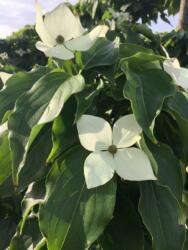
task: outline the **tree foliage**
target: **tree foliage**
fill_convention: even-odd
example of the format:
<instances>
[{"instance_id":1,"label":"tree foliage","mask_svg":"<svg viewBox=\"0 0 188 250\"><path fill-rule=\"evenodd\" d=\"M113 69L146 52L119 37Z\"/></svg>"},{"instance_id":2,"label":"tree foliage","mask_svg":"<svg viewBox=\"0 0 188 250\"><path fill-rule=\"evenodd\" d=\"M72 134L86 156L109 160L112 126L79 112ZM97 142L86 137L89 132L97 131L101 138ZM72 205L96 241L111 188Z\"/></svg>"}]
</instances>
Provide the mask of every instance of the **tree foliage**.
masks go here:
<instances>
[{"instance_id":1,"label":"tree foliage","mask_svg":"<svg viewBox=\"0 0 188 250\"><path fill-rule=\"evenodd\" d=\"M1 41L1 53L8 53L8 58L1 59L2 71L17 72L5 84L0 94L0 249L21 250L33 249L38 250L125 250L187 250L188 240L188 231L186 227L188 207L188 178L186 170L188 163L188 97L187 90L181 88L163 69L163 62L166 58L166 51L173 57L178 57L183 66L187 66L187 32L173 31L168 34L155 34L144 24L156 19L159 14L166 20L165 11L176 14L179 1L146 1L101 1L83 0L72 9L78 11L85 26L89 29L94 25L101 22L115 22L115 29L109 31L106 38L99 38L88 51L76 52L74 59L65 61L53 59L47 60L35 47L35 42L39 39L32 27L28 27L6 39ZM112 126L119 117L133 113L143 132L137 146L143 150L150 160L153 170L157 177L157 181L136 182L123 180L116 175L111 181L104 185L93 189L86 189L83 171L84 162L89 152L80 145L76 123L84 113L105 118ZM132 19L122 18L127 11L132 15ZM143 23L136 23L140 17ZM25 52L19 55L20 48ZM126 4L126 10L121 9ZM113 40L118 35L119 40Z\"/></svg>"},{"instance_id":2,"label":"tree foliage","mask_svg":"<svg viewBox=\"0 0 188 250\"><path fill-rule=\"evenodd\" d=\"M132 21L135 22L141 19L142 23L149 23L152 21L156 22L159 16L164 20L168 22L166 10L170 14L176 14L179 10L180 0L157 0L153 1L147 0L140 0L136 1L132 0L120 0L116 1L112 0L97 0L99 1L91 0L81 0L77 6L83 19L85 19L86 23L89 21L94 23L99 21L104 20L109 17L113 17L113 13L116 12L127 11L132 17Z\"/></svg>"},{"instance_id":3,"label":"tree foliage","mask_svg":"<svg viewBox=\"0 0 188 250\"><path fill-rule=\"evenodd\" d=\"M1 39L0 42L0 71L6 71L12 73L12 72L16 72L20 70L31 70L35 63L36 64L45 65L47 60L46 59L43 54L38 51L35 47L35 42L39 39L37 34L35 31L33 26L26 26L22 29L17 32L13 33L12 35L5 39Z\"/></svg>"}]
</instances>

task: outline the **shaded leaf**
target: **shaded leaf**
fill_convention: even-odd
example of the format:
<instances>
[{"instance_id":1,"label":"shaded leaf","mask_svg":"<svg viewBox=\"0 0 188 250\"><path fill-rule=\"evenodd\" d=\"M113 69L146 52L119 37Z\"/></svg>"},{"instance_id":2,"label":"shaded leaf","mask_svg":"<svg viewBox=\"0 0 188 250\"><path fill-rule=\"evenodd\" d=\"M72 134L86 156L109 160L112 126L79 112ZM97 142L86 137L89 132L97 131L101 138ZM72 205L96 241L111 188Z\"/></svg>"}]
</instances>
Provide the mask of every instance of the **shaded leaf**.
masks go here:
<instances>
[{"instance_id":1,"label":"shaded leaf","mask_svg":"<svg viewBox=\"0 0 188 250\"><path fill-rule=\"evenodd\" d=\"M103 87L103 82L101 82L95 89L91 88L90 89L86 89L80 93L79 92L76 96L77 103L77 107L75 121L77 122L78 120L91 106L95 97L100 93L100 91Z\"/></svg>"},{"instance_id":2,"label":"shaded leaf","mask_svg":"<svg viewBox=\"0 0 188 250\"><path fill-rule=\"evenodd\" d=\"M51 250L67 249L68 250L73 249L82 250L90 246L100 235L106 226L112 218L115 201L116 186L113 180L107 184L98 188L88 190L86 187L83 172L83 166L87 154L79 145L67 151L65 155L55 163L47 179L47 194L44 203L40 209L40 228L47 240L48 249Z\"/></svg>"},{"instance_id":3,"label":"shaded leaf","mask_svg":"<svg viewBox=\"0 0 188 250\"><path fill-rule=\"evenodd\" d=\"M41 181L33 183L29 185L27 190L22 201L22 217L23 219L21 223L21 232L27 219L27 217L29 213L35 205L42 203L43 200L45 195L45 185L44 180L41 180Z\"/></svg>"},{"instance_id":4,"label":"shaded leaf","mask_svg":"<svg viewBox=\"0 0 188 250\"><path fill-rule=\"evenodd\" d=\"M53 142L53 147L50 154L48 158L48 162L55 162L53 161L65 152L63 151L65 151L74 145L79 141L77 132L76 125L74 122L75 118L76 106L76 102L75 98L70 98L65 105L60 115L54 120L52 128Z\"/></svg>"},{"instance_id":5,"label":"shaded leaf","mask_svg":"<svg viewBox=\"0 0 188 250\"><path fill-rule=\"evenodd\" d=\"M165 59L165 57L163 57L160 55L155 54L152 50L141 46L137 44L124 43L120 45L120 57L121 59L120 64L127 64L130 69L136 73L138 73L138 71L143 71L147 69L151 69L156 68L160 69L161 67L159 63L160 61Z\"/></svg>"},{"instance_id":6,"label":"shaded leaf","mask_svg":"<svg viewBox=\"0 0 188 250\"><path fill-rule=\"evenodd\" d=\"M174 115L175 118L178 125L179 131L178 129L179 134L178 135L181 141L182 145L181 144L182 148L181 146L182 159L186 167L188 164L188 120L186 120L182 119L180 115L178 113Z\"/></svg>"},{"instance_id":7,"label":"shaded leaf","mask_svg":"<svg viewBox=\"0 0 188 250\"><path fill-rule=\"evenodd\" d=\"M141 198L140 196L139 210L143 220L143 222L146 226L149 232L151 233L153 241L153 248L157 250L169 250L169 249L173 250L182 249L184 244L185 236L185 226L179 224L178 219L179 211L179 207L177 201L166 187L163 187L151 182L143 182L140 186Z\"/></svg>"},{"instance_id":8,"label":"shaded leaf","mask_svg":"<svg viewBox=\"0 0 188 250\"><path fill-rule=\"evenodd\" d=\"M21 233L19 230L20 224L18 227L17 232L13 238L10 245L9 249L12 250L23 250L34 249L37 244L42 238L42 236L39 229L38 222L38 218L34 215L32 215L32 216L28 218L25 224L23 231Z\"/></svg>"},{"instance_id":9,"label":"shaded leaf","mask_svg":"<svg viewBox=\"0 0 188 250\"><path fill-rule=\"evenodd\" d=\"M8 219L0 219L0 249L4 250L5 249L7 248L14 234L16 229L16 225L12 220Z\"/></svg>"},{"instance_id":10,"label":"shaded leaf","mask_svg":"<svg viewBox=\"0 0 188 250\"><path fill-rule=\"evenodd\" d=\"M8 128L1 133L0 134L0 185L4 182L7 177L11 174L12 168L12 163L11 154L9 146L8 133ZM3 126L6 124L2 125Z\"/></svg>"},{"instance_id":11,"label":"shaded leaf","mask_svg":"<svg viewBox=\"0 0 188 250\"><path fill-rule=\"evenodd\" d=\"M171 148L166 145L161 143L157 144L154 144L146 138L141 140L141 148L147 153L151 160L153 164L157 174L158 181L159 181L161 185L167 186L172 191L176 198L180 203L180 205L182 201L183 183L183 178L181 170L181 166L178 160L171 149Z\"/></svg>"},{"instance_id":12,"label":"shaded leaf","mask_svg":"<svg viewBox=\"0 0 188 250\"><path fill-rule=\"evenodd\" d=\"M125 198L121 200L119 199L116 204L115 213L113 219L107 227L105 231L100 240L101 245L103 250L124 250L122 249L131 250L143 250L144 244L144 237L141 223L138 214L130 200L129 200Z\"/></svg>"},{"instance_id":13,"label":"shaded leaf","mask_svg":"<svg viewBox=\"0 0 188 250\"><path fill-rule=\"evenodd\" d=\"M152 41L158 44L160 44L160 38L159 34L154 34L152 31L147 25L143 24L135 24L133 27L133 31L135 31L135 32L143 35L148 38Z\"/></svg>"},{"instance_id":14,"label":"shaded leaf","mask_svg":"<svg viewBox=\"0 0 188 250\"><path fill-rule=\"evenodd\" d=\"M183 119L188 120L188 94L187 92L177 91L176 90L175 95L171 96L173 97L168 98L167 104L170 109L175 112L179 114Z\"/></svg>"},{"instance_id":15,"label":"shaded leaf","mask_svg":"<svg viewBox=\"0 0 188 250\"><path fill-rule=\"evenodd\" d=\"M187 250L188 248L188 232L186 232L186 239L183 250Z\"/></svg>"},{"instance_id":16,"label":"shaded leaf","mask_svg":"<svg viewBox=\"0 0 188 250\"><path fill-rule=\"evenodd\" d=\"M134 68L137 72L139 68L143 69L143 65L145 67L147 66L144 64L148 64L147 68L148 67L152 68L153 66L151 63L149 66L148 62L149 63L164 59L162 56L157 55L153 54L149 54L141 52L138 52L132 56L124 58L121 61L121 63L128 63L129 67L133 70ZM154 66L157 67L157 65Z\"/></svg>"},{"instance_id":17,"label":"shaded leaf","mask_svg":"<svg viewBox=\"0 0 188 250\"><path fill-rule=\"evenodd\" d=\"M134 73L127 69L126 65L122 65L122 69L125 73L128 79L125 84L124 91L124 96L130 100L132 109L135 116L138 122L149 138L153 139L153 133L154 121L156 117L159 113L162 107L164 100L169 96L173 95L175 87L172 80L166 73L161 70L157 69L153 69L142 72L138 74Z\"/></svg>"},{"instance_id":18,"label":"shaded leaf","mask_svg":"<svg viewBox=\"0 0 188 250\"><path fill-rule=\"evenodd\" d=\"M133 43L122 43L120 46L119 50L119 54L120 58L127 58L131 57L140 52L140 53L144 53L149 55L153 55L154 54L152 49L149 49L137 44Z\"/></svg>"},{"instance_id":19,"label":"shaded leaf","mask_svg":"<svg viewBox=\"0 0 188 250\"><path fill-rule=\"evenodd\" d=\"M90 69L96 67L110 65L115 64L118 56L118 46L117 41L111 42L107 40L101 38L96 41L96 42L89 50L82 53L81 56L82 66L86 71L86 69Z\"/></svg>"},{"instance_id":20,"label":"shaded leaf","mask_svg":"<svg viewBox=\"0 0 188 250\"><path fill-rule=\"evenodd\" d=\"M34 181L40 180L41 179L48 173L49 169L47 162L47 159L52 147L52 137L51 124L47 124L41 128L39 132L34 138L32 143L29 147L28 153L27 153L25 161L21 170L19 174L19 187L17 187L21 190L25 188L31 183Z\"/></svg>"},{"instance_id":21,"label":"shaded leaf","mask_svg":"<svg viewBox=\"0 0 188 250\"><path fill-rule=\"evenodd\" d=\"M13 184L11 172L11 168L10 171L10 173L9 174L2 184L0 186L0 196L1 198L10 197L15 194L15 186Z\"/></svg>"},{"instance_id":22,"label":"shaded leaf","mask_svg":"<svg viewBox=\"0 0 188 250\"><path fill-rule=\"evenodd\" d=\"M46 67L40 67L35 70L28 73L29 72L20 72L14 75L7 81L5 86L0 92L0 123L6 111L11 110L14 108L15 103L19 96L23 95L22 94L30 89L38 79L49 72L49 69Z\"/></svg>"},{"instance_id":23,"label":"shaded leaf","mask_svg":"<svg viewBox=\"0 0 188 250\"><path fill-rule=\"evenodd\" d=\"M46 161L50 152L52 146L51 131L51 125L47 125L39 127L35 127L34 132L33 129L30 138L30 143L28 151L25 162L21 171L19 174L19 185L15 187L13 183L12 176L12 171L11 165L7 176L7 177L2 185L0 185L0 196L5 197L10 196L16 192L20 192L27 188L27 187L31 182L39 180L43 178L48 173L49 169L48 165L46 165Z\"/></svg>"},{"instance_id":24,"label":"shaded leaf","mask_svg":"<svg viewBox=\"0 0 188 250\"><path fill-rule=\"evenodd\" d=\"M30 90L21 96L17 101L15 110L10 117L9 121L10 139L10 144L12 153L13 163L13 178L15 183L18 184L18 174L23 166L25 158L28 145L28 139L32 128L37 125L49 122L55 119L59 114L64 104L71 95L80 91L84 88L84 78L80 75L70 77L66 74L60 71L47 74L36 82Z\"/></svg>"}]
</instances>

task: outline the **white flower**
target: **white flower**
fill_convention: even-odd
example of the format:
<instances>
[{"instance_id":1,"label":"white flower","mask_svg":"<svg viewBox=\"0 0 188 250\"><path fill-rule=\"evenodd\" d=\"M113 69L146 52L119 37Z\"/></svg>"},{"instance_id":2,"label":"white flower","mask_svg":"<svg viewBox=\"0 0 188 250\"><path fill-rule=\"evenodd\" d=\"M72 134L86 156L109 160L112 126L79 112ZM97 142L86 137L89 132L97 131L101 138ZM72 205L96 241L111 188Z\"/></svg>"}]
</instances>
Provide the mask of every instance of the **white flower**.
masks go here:
<instances>
[{"instance_id":1,"label":"white flower","mask_svg":"<svg viewBox=\"0 0 188 250\"><path fill-rule=\"evenodd\" d=\"M0 77L3 83L5 84L6 82L13 74L8 73L4 72L0 72Z\"/></svg>"},{"instance_id":2,"label":"white flower","mask_svg":"<svg viewBox=\"0 0 188 250\"><path fill-rule=\"evenodd\" d=\"M115 172L124 179L133 181L156 180L149 160L146 154L141 150L132 146L140 139L140 134L142 130L136 121L133 115L127 115L122 117L118 120L115 123L112 130L108 122L101 118L89 115L83 115L77 123L77 127L80 141L83 147L90 151L94 151L86 158L84 165L84 172L87 188L93 188L102 185L109 181L113 176Z\"/></svg>"},{"instance_id":3,"label":"white flower","mask_svg":"<svg viewBox=\"0 0 188 250\"><path fill-rule=\"evenodd\" d=\"M164 61L163 65L164 69L173 79L176 83L177 84L181 86L186 89L188 89L188 69L180 66L179 62L177 58L172 58Z\"/></svg>"},{"instance_id":4,"label":"white flower","mask_svg":"<svg viewBox=\"0 0 188 250\"><path fill-rule=\"evenodd\" d=\"M36 42L36 48L45 53L45 55L49 57L53 57L66 60L74 57L73 50L81 51L85 51L89 49L95 42L98 37L105 37L108 30L108 27L104 25L100 25L94 28L89 34L83 35L85 33L85 29L81 25L79 17L73 15L69 8L65 4L61 4L51 12L46 14L43 18L38 0L36 0L36 30L38 34L42 41Z\"/></svg>"}]
</instances>

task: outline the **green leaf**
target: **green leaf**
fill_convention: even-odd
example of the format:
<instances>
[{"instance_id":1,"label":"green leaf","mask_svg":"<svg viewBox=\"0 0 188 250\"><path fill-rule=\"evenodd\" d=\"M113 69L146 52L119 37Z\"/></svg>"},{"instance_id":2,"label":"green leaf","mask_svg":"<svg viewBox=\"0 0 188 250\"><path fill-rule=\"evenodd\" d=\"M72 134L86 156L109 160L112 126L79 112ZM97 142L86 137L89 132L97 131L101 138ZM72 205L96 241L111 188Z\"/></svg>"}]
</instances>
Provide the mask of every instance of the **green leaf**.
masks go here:
<instances>
[{"instance_id":1,"label":"green leaf","mask_svg":"<svg viewBox=\"0 0 188 250\"><path fill-rule=\"evenodd\" d=\"M1 133L0 131L0 185L4 182L7 177L11 174L12 168L12 163L11 154L9 146L8 133L8 128ZM5 123L3 126L6 125Z\"/></svg>"},{"instance_id":2,"label":"green leaf","mask_svg":"<svg viewBox=\"0 0 188 250\"><path fill-rule=\"evenodd\" d=\"M122 63L122 69L125 73L127 77L127 81L124 88L124 94L125 98L127 98L131 101L131 105L134 114L138 122L144 131L147 135L149 137L154 141L153 133L154 121L158 114L159 114L165 99L170 96L173 95L175 87L172 80L166 73L161 70L157 69L153 69L142 72L138 74L134 73L127 69L126 65Z\"/></svg>"},{"instance_id":3,"label":"green leaf","mask_svg":"<svg viewBox=\"0 0 188 250\"><path fill-rule=\"evenodd\" d=\"M45 189L44 180L41 180L41 181L33 183L29 185L27 190L22 201L22 217L23 219L21 223L21 230L19 231L23 231L23 228L25 223L27 219L27 217L32 208L36 205L42 203L43 200L45 195Z\"/></svg>"},{"instance_id":4,"label":"green leaf","mask_svg":"<svg viewBox=\"0 0 188 250\"><path fill-rule=\"evenodd\" d=\"M77 122L82 115L91 107L95 97L98 95L103 87L103 83L101 80L101 82L95 89L92 87L81 92L76 95L77 104L77 108L75 120Z\"/></svg>"},{"instance_id":5,"label":"green leaf","mask_svg":"<svg viewBox=\"0 0 188 250\"><path fill-rule=\"evenodd\" d=\"M168 107L173 111L179 114L183 119L188 121L188 94L187 92L177 91L176 91L174 95L169 98L168 97L167 103Z\"/></svg>"},{"instance_id":6,"label":"green leaf","mask_svg":"<svg viewBox=\"0 0 188 250\"><path fill-rule=\"evenodd\" d=\"M118 198L116 205L115 211L113 219L107 227L105 231L100 240L101 245L103 250L120 250L124 249L129 250L143 250L144 242L144 236L142 228L142 225L138 214L132 202L125 198L121 200L119 199Z\"/></svg>"},{"instance_id":7,"label":"green leaf","mask_svg":"<svg viewBox=\"0 0 188 250\"><path fill-rule=\"evenodd\" d=\"M183 250L187 250L188 248L188 230L186 233L186 239Z\"/></svg>"},{"instance_id":8,"label":"green leaf","mask_svg":"<svg viewBox=\"0 0 188 250\"><path fill-rule=\"evenodd\" d=\"M48 125L35 127L32 131L30 138L30 144L28 148L28 152L26 156L25 162L19 174L19 186L16 186L17 193L18 192L20 192L27 188L28 185L33 182L36 181L40 180L46 176L49 171L49 167L46 163L49 154L52 147L51 130L51 126L47 124ZM8 197L15 193L15 187L12 180L12 167L10 164L9 169L8 173L7 171L7 176L3 183L0 186L0 196L7 197L8 195ZM9 153L10 155L10 151L9 149Z\"/></svg>"},{"instance_id":9,"label":"green leaf","mask_svg":"<svg viewBox=\"0 0 188 250\"><path fill-rule=\"evenodd\" d=\"M0 92L0 123L6 111L12 110L14 107L15 103L19 96L20 96L25 92L31 88L36 81L44 75L50 71L47 67L40 67L35 70L30 72L20 72L12 76L6 83L5 88L3 88Z\"/></svg>"},{"instance_id":10,"label":"green leaf","mask_svg":"<svg viewBox=\"0 0 188 250\"><path fill-rule=\"evenodd\" d=\"M23 250L34 249L37 244L41 241L42 237L42 236L39 229L38 222L38 218L34 215L33 215L29 218L28 218L25 224L24 228L22 232L20 232L20 224L18 227L17 232L13 238L10 245L9 250Z\"/></svg>"},{"instance_id":11,"label":"green leaf","mask_svg":"<svg viewBox=\"0 0 188 250\"><path fill-rule=\"evenodd\" d=\"M39 241L35 248L35 250L47 250L46 242L45 238L42 238L40 242Z\"/></svg>"},{"instance_id":12,"label":"green leaf","mask_svg":"<svg viewBox=\"0 0 188 250\"><path fill-rule=\"evenodd\" d=\"M15 232L16 228L16 224L11 220L7 218L8 219L0 219L0 249L4 250L5 249L7 248Z\"/></svg>"},{"instance_id":13,"label":"green leaf","mask_svg":"<svg viewBox=\"0 0 188 250\"><path fill-rule=\"evenodd\" d=\"M120 43L119 54L120 58L127 58L131 57L140 52L145 54L152 55L154 54L153 50L151 49L146 48L140 45L132 43L122 43L121 45Z\"/></svg>"},{"instance_id":14,"label":"green leaf","mask_svg":"<svg viewBox=\"0 0 188 250\"><path fill-rule=\"evenodd\" d=\"M158 140L158 141L162 142L167 145L169 145L178 159L182 159L183 154L182 149L182 142L180 137L178 125L174 116L174 115L171 114L174 112L170 112L168 108L167 109L165 105L163 106L163 110L157 118L156 120L155 127L155 133Z\"/></svg>"},{"instance_id":15,"label":"green leaf","mask_svg":"<svg viewBox=\"0 0 188 250\"><path fill-rule=\"evenodd\" d=\"M175 195L176 199L180 202L180 205L182 201L183 183L183 178L181 170L181 166L178 160L169 146L165 145L166 144L158 143L157 145L152 143L146 138L141 140L140 145L141 143L141 148L146 152L154 166L154 167L157 171L157 177L160 184L170 188L171 192Z\"/></svg>"},{"instance_id":16,"label":"green leaf","mask_svg":"<svg viewBox=\"0 0 188 250\"><path fill-rule=\"evenodd\" d=\"M13 184L11 172L11 168L10 170L10 173L9 174L2 184L0 186L0 196L1 198L5 198L10 197L15 195L15 186Z\"/></svg>"},{"instance_id":17,"label":"green leaf","mask_svg":"<svg viewBox=\"0 0 188 250\"><path fill-rule=\"evenodd\" d=\"M86 71L86 69L90 69L95 67L104 66L115 64L118 56L118 46L117 41L111 42L102 38L101 38L96 41L96 42L89 50L82 53L81 56L82 66Z\"/></svg>"},{"instance_id":18,"label":"green leaf","mask_svg":"<svg viewBox=\"0 0 188 250\"><path fill-rule=\"evenodd\" d=\"M47 163L47 159L52 147L52 138L51 140L52 133L51 128L51 124L45 124L47 125L43 126L39 133L34 139L33 143L30 146L23 165L21 170L19 173L19 185L18 189L22 190L26 188L29 184L35 181L37 181L44 177L48 173L49 169L49 167Z\"/></svg>"},{"instance_id":19,"label":"green leaf","mask_svg":"<svg viewBox=\"0 0 188 250\"><path fill-rule=\"evenodd\" d=\"M181 145L182 160L184 163L186 167L188 164L188 120L186 120L182 119L180 115L179 114L175 114L174 116L176 121L178 125L178 133L179 131L178 135L180 140L182 144Z\"/></svg>"},{"instance_id":20,"label":"green leaf","mask_svg":"<svg viewBox=\"0 0 188 250\"><path fill-rule=\"evenodd\" d=\"M136 44L135 44L124 43L120 45L120 57L121 59L120 64L128 64L129 68L136 73L139 71L147 70L146 69L146 68L150 69L155 68L161 68L159 61L166 59L160 55L154 54L154 52L150 49L146 48Z\"/></svg>"},{"instance_id":21,"label":"green leaf","mask_svg":"<svg viewBox=\"0 0 188 250\"><path fill-rule=\"evenodd\" d=\"M143 35L148 38L152 41L158 44L160 44L160 38L159 34L154 34L152 31L147 25L143 24L138 24L138 23L134 25L132 29L135 32Z\"/></svg>"},{"instance_id":22,"label":"green leaf","mask_svg":"<svg viewBox=\"0 0 188 250\"><path fill-rule=\"evenodd\" d=\"M173 250L182 249L184 244L185 236L185 226L179 225L178 218L179 212L179 208L178 204L176 200L167 188L158 185L152 182L143 182L140 186L141 198L140 196L139 210L142 217L143 222L146 226L148 230L151 234L153 241L153 248L157 250Z\"/></svg>"},{"instance_id":23,"label":"green leaf","mask_svg":"<svg viewBox=\"0 0 188 250\"><path fill-rule=\"evenodd\" d=\"M177 124L178 125L177 132L178 134L174 137L179 139L180 143L181 144L174 143L175 145L179 150L179 156L184 163L184 164L188 164L188 108L187 110L188 104L188 96L187 92L181 91L176 91L174 96L168 98L166 111L171 115Z\"/></svg>"},{"instance_id":24,"label":"green leaf","mask_svg":"<svg viewBox=\"0 0 188 250\"><path fill-rule=\"evenodd\" d=\"M54 120L52 128L53 142L53 147L50 154L48 158L48 162L54 162L55 159L65 151L74 145L79 142L77 129L75 124L74 124L76 109L76 102L75 98L70 98L65 105L60 115Z\"/></svg>"},{"instance_id":25,"label":"green leaf","mask_svg":"<svg viewBox=\"0 0 188 250\"><path fill-rule=\"evenodd\" d=\"M157 55L153 54L149 54L141 52L138 52L132 56L121 59L121 63L126 63L126 61L131 69L133 69L134 67L135 71L138 71L138 68L143 68L143 66L146 67L145 64L149 64L148 63L164 59L162 56ZM151 66L150 65L151 69L153 66L154 65L150 64ZM157 65L154 66L157 67ZM149 68L149 65L148 66Z\"/></svg>"},{"instance_id":26,"label":"green leaf","mask_svg":"<svg viewBox=\"0 0 188 250\"><path fill-rule=\"evenodd\" d=\"M15 110L10 117L9 121L10 139L10 144L12 153L13 163L13 177L15 184L18 184L18 174L23 166L28 145L28 139L32 128L37 125L49 122L53 120L58 116L61 111L64 104L72 94L76 93L80 91L84 88L84 79L81 75L73 76L71 77L61 71L52 72L39 79L33 87L19 98L16 104Z\"/></svg>"},{"instance_id":27,"label":"green leaf","mask_svg":"<svg viewBox=\"0 0 188 250\"><path fill-rule=\"evenodd\" d=\"M85 159L88 153L79 146L76 146L66 152L62 158L55 162L47 180L46 186L47 190L47 194L44 202L40 209L40 227L42 232L46 238L48 247L48 250L68 250L73 249L82 250L88 248L101 234L106 226L112 218L116 196L116 185L114 180L98 188L92 189L87 189L85 183L83 171L83 167Z\"/></svg>"}]
</instances>

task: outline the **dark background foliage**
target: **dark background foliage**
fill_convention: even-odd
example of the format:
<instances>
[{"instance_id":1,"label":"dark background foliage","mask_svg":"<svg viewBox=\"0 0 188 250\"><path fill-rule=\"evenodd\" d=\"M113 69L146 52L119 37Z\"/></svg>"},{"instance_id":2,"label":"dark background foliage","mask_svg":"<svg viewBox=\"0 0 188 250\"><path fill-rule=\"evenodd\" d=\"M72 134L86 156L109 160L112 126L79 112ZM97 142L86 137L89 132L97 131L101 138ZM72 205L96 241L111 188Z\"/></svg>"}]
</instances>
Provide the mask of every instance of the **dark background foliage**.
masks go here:
<instances>
[{"instance_id":1,"label":"dark background foliage","mask_svg":"<svg viewBox=\"0 0 188 250\"><path fill-rule=\"evenodd\" d=\"M15 32L11 35L5 39L1 39L0 42L0 71L3 70L9 72L16 72L20 70L31 70L32 66L36 64L45 65L47 61L44 55L37 50L35 46L36 42L39 38L33 26L26 25L23 29L22 29L17 32Z\"/></svg>"}]
</instances>

